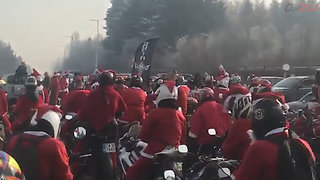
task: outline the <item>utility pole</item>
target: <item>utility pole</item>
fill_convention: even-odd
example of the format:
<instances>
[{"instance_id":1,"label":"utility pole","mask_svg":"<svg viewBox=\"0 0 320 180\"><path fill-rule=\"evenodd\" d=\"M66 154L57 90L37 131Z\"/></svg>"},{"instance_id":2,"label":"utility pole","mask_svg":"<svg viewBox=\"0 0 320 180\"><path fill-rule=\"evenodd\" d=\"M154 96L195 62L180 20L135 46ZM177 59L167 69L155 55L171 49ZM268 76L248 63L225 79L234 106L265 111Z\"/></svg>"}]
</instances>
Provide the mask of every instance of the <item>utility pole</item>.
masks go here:
<instances>
[{"instance_id":1,"label":"utility pole","mask_svg":"<svg viewBox=\"0 0 320 180\"><path fill-rule=\"evenodd\" d=\"M95 63L95 69L98 69L98 57L99 59L98 54L99 40L99 32L100 24L100 20L91 19L89 20L97 23L97 30L96 39L97 43L96 48Z\"/></svg>"}]
</instances>

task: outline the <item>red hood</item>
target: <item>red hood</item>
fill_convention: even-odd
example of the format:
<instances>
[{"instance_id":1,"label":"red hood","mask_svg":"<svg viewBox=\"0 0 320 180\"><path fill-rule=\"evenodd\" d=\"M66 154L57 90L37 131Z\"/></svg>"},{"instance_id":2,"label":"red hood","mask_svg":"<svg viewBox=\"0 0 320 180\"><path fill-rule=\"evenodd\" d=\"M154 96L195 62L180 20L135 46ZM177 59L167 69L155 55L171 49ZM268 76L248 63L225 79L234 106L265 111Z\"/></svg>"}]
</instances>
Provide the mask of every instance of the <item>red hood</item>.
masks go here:
<instances>
[{"instance_id":1,"label":"red hood","mask_svg":"<svg viewBox=\"0 0 320 180\"><path fill-rule=\"evenodd\" d=\"M35 119L36 121L40 119L44 114L50 110L63 114L62 112L58 107L45 104L43 104L38 107L38 111L36 119Z\"/></svg>"},{"instance_id":2,"label":"red hood","mask_svg":"<svg viewBox=\"0 0 320 180\"><path fill-rule=\"evenodd\" d=\"M285 104L285 98L283 94L276 92L264 92L262 93L256 93L252 95L252 99L255 100L263 98L272 98L277 99L283 104Z\"/></svg>"},{"instance_id":3,"label":"red hood","mask_svg":"<svg viewBox=\"0 0 320 180\"><path fill-rule=\"evenodd\" d=\"M233 84L235 85L230 85L229 90L231 95L238 94L240 94L245 95L249 93L249 92L246 87L245 87L240 84Z\"/></svg>"}]
</instances>

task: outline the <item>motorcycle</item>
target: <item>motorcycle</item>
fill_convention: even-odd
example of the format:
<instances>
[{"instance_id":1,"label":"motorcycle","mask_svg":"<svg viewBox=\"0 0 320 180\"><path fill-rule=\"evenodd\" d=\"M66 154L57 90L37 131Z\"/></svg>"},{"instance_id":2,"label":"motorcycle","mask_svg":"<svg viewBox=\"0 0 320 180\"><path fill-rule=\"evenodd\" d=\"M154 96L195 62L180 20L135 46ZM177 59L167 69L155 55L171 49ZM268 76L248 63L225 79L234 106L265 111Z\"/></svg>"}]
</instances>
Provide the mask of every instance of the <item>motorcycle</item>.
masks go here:
<instances>
[{"instance_id":1,"label":"motorcycle","mask_svg":"<svg viewBox=\"0 0 320 180\"><path fill-rule=\"evenodd\" d=\"M99 132L96 132L91 129L87 123L78 121L77 126L74 130L73 133L74 140L77 141L74 149L70 150L70 164L74 164L73 165L72 169L77 171L74 174L74 179L116 179L117 175L116 171L114 167L114 160L116 156L116 147L117 137L116 124L112 123Z\"/></svg>"},{"instance_id":2,"label":"motorcycle","mask_svg":"<svg viewBox=\"0 0 320 180\"><path fill-rule=\"evenodd\" d=\"M125 176L127 172L127 169L132 166L134 162L138 160L141 156L142 151L147 147L147 143L141 141L139 137L141 126L139 122L136 122L129 125L129 129L127 133L125 133L123 137L119 139L118 150L118 155L121 174L121 178L119 179L124 179Z\"/></svg>"},{"instance_id":3,"label":"motorcycle","mask_svg":"<svg viewBox=\"0 0 320 180\"><path fill-rule=\"evenodd\" d=\"M188 149L186 145L181 145L177 148L170 146L169 146L164 150L163 151L156 154L153 159L152 172L152 177L149 177L148 180L152 179L157 180L164 180L168 179L173 180L182 180L183 178L183 160L188 151Z\"/></svg>"},{"instance_id":4,"label":"motorcycle","mask_svg":"<svg viewBox=\"0 0 320 180\"><path fill-rule=\"evenodd\" d=\"M222 179L227 180L231 179L231 172L239 166L239 162L235 160L228 160L222 157L221 147L223 142L226 136L220 137L216 136L216 132L215 129L209 129L208 134L216 137L216 140L211 144L201 146L196 154L189 153L185 158L183 164L183 172L185 180L218 180Z\"/></svg>"}]
</instances>

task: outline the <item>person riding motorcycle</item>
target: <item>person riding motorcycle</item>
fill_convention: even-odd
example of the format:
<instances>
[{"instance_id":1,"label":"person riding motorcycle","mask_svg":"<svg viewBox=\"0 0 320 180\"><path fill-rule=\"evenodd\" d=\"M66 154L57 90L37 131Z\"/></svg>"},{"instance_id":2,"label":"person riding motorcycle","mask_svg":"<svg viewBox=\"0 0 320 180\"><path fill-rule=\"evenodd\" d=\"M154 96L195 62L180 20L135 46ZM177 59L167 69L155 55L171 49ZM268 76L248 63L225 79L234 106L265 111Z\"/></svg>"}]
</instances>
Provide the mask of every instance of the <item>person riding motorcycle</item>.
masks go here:
<instances>
[{"instance_id":1,"label":"person riding motorcycle","mask_svg":"<svg viewBox=\"0 0 320 180\"><path fill-rule=\"evenodd\" d=\"M229 129L227 137L224 142L222 146L222 151L224 156L229 159L239 160L241 161L250 145L251 141L247 133L247 131L251 129L251 123L250 119L247 118L248 112L251 106L251 102L247 95L243 95L243 96L239 98L235 101L234 106L232 109L234 110L232 116L235 117L235 120L232 124L231 128Z\"/></svg>"},{"instance_id":2,"label":"person riding motorcycle","mask_svg":"<svg viewBox=\"0 0 320 180\"><path fill-rule=\"evenodd\" d=\"M115 90L116 90L118 91L121 96L123 92L124 91L129 88L125 85L125 79L122 77L120 76L116 78L116 81L114 86Z\"/></svg>"},{"instance_id":3,"label":"person riding motorcycle","mask_svg":"<svg viewBox=\"0 0 320 180\"><path fill-rule=\"evenodd\" d=\"M208 129L215 129L217 136L223 136L226 132L231 126L231 119L230 117L221 104L214 102L214 91L210 88L207 87L200 90L200 104L195 113L192 115L190 129L188 136L187 143L191 152L196 153L200 145L207 145L209 146L215 143L216 137L208 134Z\"/></svg>"},{"instance_id":4,"label":"person riding motorcycle","mask_svg":"<svg viewBox=\"0 0 320 180\"><path fill-rule=\"evenodd\" d=\"M1 179L8 180L25 180L25 178L20 168L20 167L14 158L5 152L1 151L0 152L0 175Z\"/></svg>"},{"instance_id":5,"label":"person riding motorcycle","mask_svg":"<svg viewBox=\"0 0 320 180\"><path fill-rule=\"evenodd\" d=\"M157 108L150 111L147 118L144 122L141 130L140 135L141 140L148 144L145 150L141 153L142 157L141 157L128 169L127 174L125 178L127 180L134 180L151 179L150 176L152 176L152 159L156 153L163 151L167 146L173 146L177 148L182 140L184 136L185 130L185 119L182 113L177 110L176 101L178 95L176 88L171 91L162 92Z\"/></svg>"},{"instance_id":6,"label":"person riding motorcycle","mask_svg":"<svg viewBox=\"0 0 320 180\"><path fill-rule=\"evenodd\" d=\"M262 99L251 107L249 114L251 120L252 130L253 134L251 136L253 140L252 144L249 148L236 174L235 180L269 180L286 179L290 180L301 179L310 179L315 180L314 169L313 170L315 157L310 147L307 142L299 138L290 130L286 129L286 116L281 103L277 100L273 99Z\"/></svg>"},{"instance_id":7,"label":"person riding motorcycle","mask_svg":"<svg viewBox=\"0 0 320 180\"><path fill-rule=\"evenodd\" d=\"M246 87L244 87L241 83L241 77L238 75L232 75L232 76L229 83L229 95L225 101L224 104L224 108L228 111L232 113L232 117L234 121L239 115L236 113L238 113L235 108L239 107L237 106L241 106L244 104L234 104L237 103L242 103L242 101L237 101L240 99L244 98L244 101L249 102L251 102L251 94Z\"/></svg>"},{"instance_id":8,"label":"person riding motorcycle","mask_svg":"<svg viewBox=\"0 0 320 180\"><path fill-rule=\"evenodd\" d=\"M26 92L22 95L18 97L17 102L13 110L13 113L17 114L17 118L13 120L12 125L12 132L24 130L25 128L29 126L28 117L31 109L35 109L41 104L39 96L36 92L37 84L36 78L32 76L31 76L26 79L25 88L26 88Z\"/></svg>"},{"instance_id":9,"label":"person riding motorcycle","mask_svg":"<svg viewBox=\"0 0 320 180\"><path fill-rule=\"evenodd\" d=\"M89 90L83 90L83 84L81 80L80 81L76 79L74 83L74 88L76 88L66 95L64 99L62 99L61 106L61 110L62 110L64 114L72 112L73 113L77 113L80 111L81 107L84 103L90 92Z\"/></svg>"},{"instance_id":10,"label":"person riding motorcycle","mask_svg":"<svg viewBox=\"0 0 320 180\"><path fill-rule=\"evenodd\" d=\"M130 123L135 121L139 121L141 123L145 120L146 116L145 112L145 108L146 94L141 88L142 88L143 79L141 77L137 76L133 76L130 83L130 87L122 92L122 97L127 106L127 108L119 119L119 122L124 123Z\"/></svg>"},{"instance_id":11,"label":"person riding motorcycle","mask_svg":"<svg viewBox=\"0 0 320 180\"><path fill-rule=\"evenodd\" d=\"M107 137L113 139L113 143L117 143L118 139L118 125L116 119L118 119L127 108L125 103L120 95L113 87L115 80L116 74L111 71L103 71L99 76L98 82L99 86L90 93L84 102L78 114L79 120L87 123L91 132L97 134L102 134ZM93 143L91 148L94 153L95 151L97 155L102 157L93 157L92 164L96 172L88 172L90 176L102 178L108 178L112 179L115 169L117 161L116 160L116 152L105 153L101 152L102 150L99 137L92 137L92 141L96 141L99 143ZM112 168L108 169L103 164L111 158L112 160L111 164Z\"/></svg>"},{"instance_id":12,"label":"person riding motorcycle","mask_svg":"<svg viewBox=\"0 0 320 180\"><path fill-rule=\"evenodd\" d=\"M120 95L113 87L116 75L110 71L105 71L100 74L98 82L99 82L99 86L97 88L90 92L89 96L86 99L78 114L80 120L86 121L90 124L94 131L98 132L111 122L116 118L119 118L126 109L127 108L125 103Z\"/></svg>"},{"instance_id":13,"label":"person riding motorcycle","mask_svg":"<svg viewBox=\"0 0 320 180\"><path fill-rule=\"evenodd\" d=\"M31 126L21 134L18 134L10 138L5 148L6 151L14 157L21 166L21 168L27 179L41 179L64 180L72 180L73 176L70 171L68 161L68 157L65 146L62 142L57 139L60 124L61 112L57 107L44 104L39 106L31 121Z\"/></svg>"}]
</instances>

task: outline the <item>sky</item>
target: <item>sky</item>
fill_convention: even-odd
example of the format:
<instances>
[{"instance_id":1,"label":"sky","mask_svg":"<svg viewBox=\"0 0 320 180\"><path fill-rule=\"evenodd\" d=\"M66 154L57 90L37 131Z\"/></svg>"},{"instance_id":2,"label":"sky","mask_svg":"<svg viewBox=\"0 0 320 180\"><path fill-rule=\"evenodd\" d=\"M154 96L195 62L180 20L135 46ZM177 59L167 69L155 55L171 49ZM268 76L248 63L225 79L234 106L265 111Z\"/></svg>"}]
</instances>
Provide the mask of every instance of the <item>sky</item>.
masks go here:
<instances>
[{"instance_id":1,"label":"sky","mask_svg":"<svg viewBox=\"0 0 320 180\"><path fill-rule=\"evenodd\" d=\"M105 30L102 28L106 26L104 19L106 16L106 11L111 5L109 0L0 0L0 40L10 44L17 54L21 56L26 63L37 69L41 72L47 71L51 71L54 63L59 57L63 57L65 47L70 41L71 34L76 31L80 33L80 39L85 39L96 36L96 22L89 21L92 19L100 20L100 33L105 35Z\"/></svg>"},{"instance_id":2,"label":"sky","mask_svg":"<svg viewBox=\"0 0 320 180\"><path fill-rule=\"evenodd\" d=\"M102 28L106 26L104 19L106 16L106 11L111 5L110 0L0 0L0 40L10 44L17 54L20 55L27 64L43 73L45 71L51 71L53 68L53 64L60 58L64 56L65 48L70 41L71 34L76 31L80 33L80 39L85 39L96 36L96 23L89 20L92 19L100 19L100 34L105 35L106 31ZM240 0L232 0L235 1L242 1Z\"/></svg>"}]
</instances>

